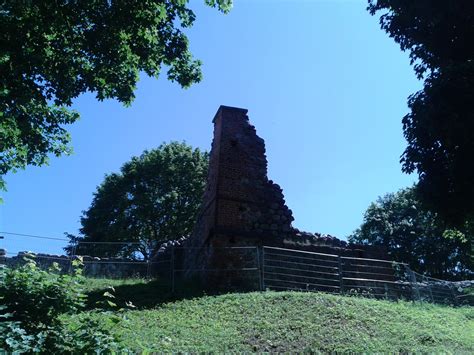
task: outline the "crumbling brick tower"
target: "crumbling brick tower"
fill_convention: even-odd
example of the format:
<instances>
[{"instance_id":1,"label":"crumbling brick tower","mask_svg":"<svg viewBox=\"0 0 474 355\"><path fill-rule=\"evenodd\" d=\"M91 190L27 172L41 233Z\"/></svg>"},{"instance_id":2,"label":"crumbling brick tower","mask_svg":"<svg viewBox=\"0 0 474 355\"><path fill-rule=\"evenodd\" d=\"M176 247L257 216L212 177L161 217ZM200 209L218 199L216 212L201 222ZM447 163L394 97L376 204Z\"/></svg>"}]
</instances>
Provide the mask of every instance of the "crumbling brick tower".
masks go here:
<instances>
[{"instance_id":1,"label":"crumbling brick tower","mask_svg":"<svg viewBox=\"0 0 474 355\"><path fill-rule=\"evenodd\" d=\"M246 109L220 106L213 120L214 126L214 136L212 144L207 185L197 222L192 236L188 240L185 246L195 248L187 252L186 259L187 268L217 268L242 267L242 253L235 251L230 255L216 248L234 246L262 246L268 238L282 239L295 233L290 225L293 220L292 211L286 206L281 188L267 178L267 164L264 141L256 133L255 127L250 124Z\"/></svg>"},{"instance_id":2,"label":"crumbling brick tower","mask_svg":"<svg viewBox=\"0 0 474 355\"><path fill-rule=\"evenodd\" d=\"M214 118L214 137L210 154L210 161L208 181L200 213L192 239L194 245L199 246L209 243L215 246L244 245L260 245L261 238L289 236L292 232L291 223L293 219L291 210L286 206L281 188L267 178L267 164L264 141L256 133L255 127L250 124L246 109L220 106Z\"/></svg>"},{"instance_id":3,"label":"crumbling brick tower","mask_svg":"<svg viewBox=\"0 0 474 355\"><path fill-rule=\"evenodd\" d=\"M210 155L208 179L200 210L193 233L185 242L177 259L183 262L183 268L188 276L193 274L193 270L209 270L240 269L250 266L256 266L256 248L251 249L254 255L245 254L241 249L228 250L228 247L249 247L272 246L348 256L386 258L386 254L376 249L358 245L351 245L334 237L313 233L302 232L290 226L293 219L291 210L286 206L281 188L267 177L267 164L264 141L256 133L255 127L250 124L246 109L220 106L213 120L214 126L214 135ZM233 277L225 272L211 273L205 275L206 281L215 285ZM242 284L249 285L246 279Z\"/></svg>"}]
</instances>

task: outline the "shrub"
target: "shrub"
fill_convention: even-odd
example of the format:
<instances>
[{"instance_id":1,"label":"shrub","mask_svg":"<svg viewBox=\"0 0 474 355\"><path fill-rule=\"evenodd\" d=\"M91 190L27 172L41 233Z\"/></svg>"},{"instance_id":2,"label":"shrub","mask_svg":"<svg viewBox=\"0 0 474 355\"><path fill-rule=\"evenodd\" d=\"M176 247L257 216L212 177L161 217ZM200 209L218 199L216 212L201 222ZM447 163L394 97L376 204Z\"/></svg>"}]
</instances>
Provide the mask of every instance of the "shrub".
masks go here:
<instances>
[{"instance_id":1,"label":"shrub","mask_svg":"<svg viewBox=\"0 0 474 355\"><path fill-rule=\"evenodd\" d=\"M81 274L81 266L79 261L74 262L74 273L70 275L61 273L57 263L47 271L40 269L33 260L28 259L26 264L16 269L4 267L0 270L0 341L0 348L9 352L40 352L57 353L74 352L87 353L108 350L119 350L117 341L106 329L91 316L83 317L76 329L70 329L64 325L59 315L67 313L76 313L84 307L86 296L83 289L84 279Z\"/></svg>"}]
</instances>

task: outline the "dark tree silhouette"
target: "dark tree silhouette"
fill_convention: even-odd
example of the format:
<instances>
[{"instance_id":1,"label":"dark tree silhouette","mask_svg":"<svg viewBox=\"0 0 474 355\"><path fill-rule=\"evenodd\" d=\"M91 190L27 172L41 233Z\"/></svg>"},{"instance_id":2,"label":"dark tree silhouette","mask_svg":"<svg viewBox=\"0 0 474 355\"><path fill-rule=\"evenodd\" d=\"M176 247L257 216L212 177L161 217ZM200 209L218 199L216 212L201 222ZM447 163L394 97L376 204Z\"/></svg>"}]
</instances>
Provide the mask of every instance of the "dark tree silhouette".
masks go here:
<instances>
[{"instance_id":1,"label":"dark tree silhouette","mask_svg":"<svg viewBox=\"0 0 474 355\"><path fill-rule=\"evenodd\" d=\"M410 111L403 119L403 128L408 144L401 158L403 171L407 173L417 172L419 176L418 190L426 206L441 215L450 224L458 227L474 217L474 133L474 52L474 0L369 0L368 9L372 15L379 14L381 27L398 43L403 51L409 51L411 60L418 78L424 79L424 89L410 96L408 100Z\"/></svg>"}]
</instances>

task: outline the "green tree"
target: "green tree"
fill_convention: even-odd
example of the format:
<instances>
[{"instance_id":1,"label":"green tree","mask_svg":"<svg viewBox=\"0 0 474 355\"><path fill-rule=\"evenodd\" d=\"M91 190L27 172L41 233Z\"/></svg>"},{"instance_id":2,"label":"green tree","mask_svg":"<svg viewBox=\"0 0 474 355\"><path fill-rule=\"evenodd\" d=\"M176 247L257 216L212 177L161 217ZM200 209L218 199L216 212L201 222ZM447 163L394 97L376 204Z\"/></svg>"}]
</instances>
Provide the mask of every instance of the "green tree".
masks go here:
<instances>
[{"instance_id":1,"label":"green tree","mask_svg":"<svg viewBox=\"0 0 474 355\"><path fill-rule=\"evenodd\" d=\"M465 220L474 218L474 166L471 161L474 154L474 66L474 0L369 0L368 9L372 15L380 14L380 25L400 46L403 51L409 51L411 62L418 78L424 79L424 88L408 98L410 111L403 119L404 134L408 143L401 160L403 171L407 173L417 172L419 176L418 188L424 203L427 207L442 215L444 220L455 226L461 226Z\"/></svg>"},{"instance_id":2,"label":"green tree","mask_svg":"<svg viewBox=\"0 0 474 355\"><path fill-rule=\"evenodd\" d=\"M470 244L467 237L473 231L467 224L463 231L447 229L445 224L434 213L424 210L414 187L400 190L386 195L370 205L365 213L361 227L348 237L349 241L363 244L383 246L394 260L407 263L416 271L438 278L449 279L462 278L473 274L472 266L470 258Z\"/></svg>"},{"instance_id":3,"label":"green tree","mask_svg":"<svg viewBox=\"0 0 474 355\"><path fill-rule=\"evenodd\" d=\"M69 108L74 98L85 92L93 92L99 100L113 98L127 105L132 103L140 71L157 78L165 65L168 79L186 87L201 80L201 61L193 59L189 49L188 40L183 30L192 26L196 15L187 6L189 0L57 0L53 1L35 0L0 0L0 190L5 188L3 177L7 172L24 168L28 165L42 165L47 163L49 154L59 155L71 153L69 134L63 126L73 123L79 118L79 114ZM229 11L233 0L205 0L206 4L225 12Z\"/></svg>"},{"instance_id":4,"label":"green tree","mask_svg":"<svg viewBox=\"0 0 474 355\"><path fill-rule=\"evenodd\" d=\"M122 166L120 173L113 173L105 176L104 182L98 187L89 209L83 212L81 220L81 237L71 236L71 244L65 249L71 254L74 242L81 242L75 251L76 254L100 256L117 256L134 257L138 251L146 259L153 255L160 242L189 235L192 231L206 182L208 162L208 154L183 143L171 142L149 151L145 151L141 156L133 158ZM134 244L87 244L93 242L126 242L130 241Z\"/></svg>"}]
</instances>

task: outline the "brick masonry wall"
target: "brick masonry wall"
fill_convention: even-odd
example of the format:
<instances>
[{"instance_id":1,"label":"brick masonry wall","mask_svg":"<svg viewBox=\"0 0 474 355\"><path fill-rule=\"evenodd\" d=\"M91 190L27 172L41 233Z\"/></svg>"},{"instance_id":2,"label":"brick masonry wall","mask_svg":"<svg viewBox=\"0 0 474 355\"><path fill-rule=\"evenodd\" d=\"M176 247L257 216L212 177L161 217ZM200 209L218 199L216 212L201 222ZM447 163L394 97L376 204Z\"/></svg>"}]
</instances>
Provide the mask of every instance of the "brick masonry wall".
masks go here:
<instances>
[{"instance_id":1,"label":"brick masonry wall","mask_svg":"<svg viewBox=\"0 0 474 355\"><path fill-rule=\"evenodd\" d=\"M246 110L221 106L214 120L214 124L220 128L219 143L219 156L217 168L216 205L216 211L215 230L232 230L239 234L251 232L255 236L262 235L285 236L291 232L292 213L285 204L281 188L267 178L267 163L264 142L256 133L255 127L250 124Z\"/></svg>"},{"instance_id":2,"label":"brick masonry wall","mask_svg":"<svg viewBox=\"0 0 474 355\"><path fill-rule=\"evenodd\" d=\"M214 136L211 149L208 181L201 208L193 233L184 244L184 247L201 248L188 250L183 264L188 268L202 268L225 263L235 265L236 261L226 256L226 260L220 260L215 248L234 246L273 246L350 256L388 259L387 255L380 249L357 245L350 245L334 237L313 233L302 232L292 227L293 216L291 211L286 205L282 190L279 185L268 179L264 140L257 135L255 127L250 124L246 109L224 106L220 106L213 120L214 126Z\"/></svg>"}]
</instances>

